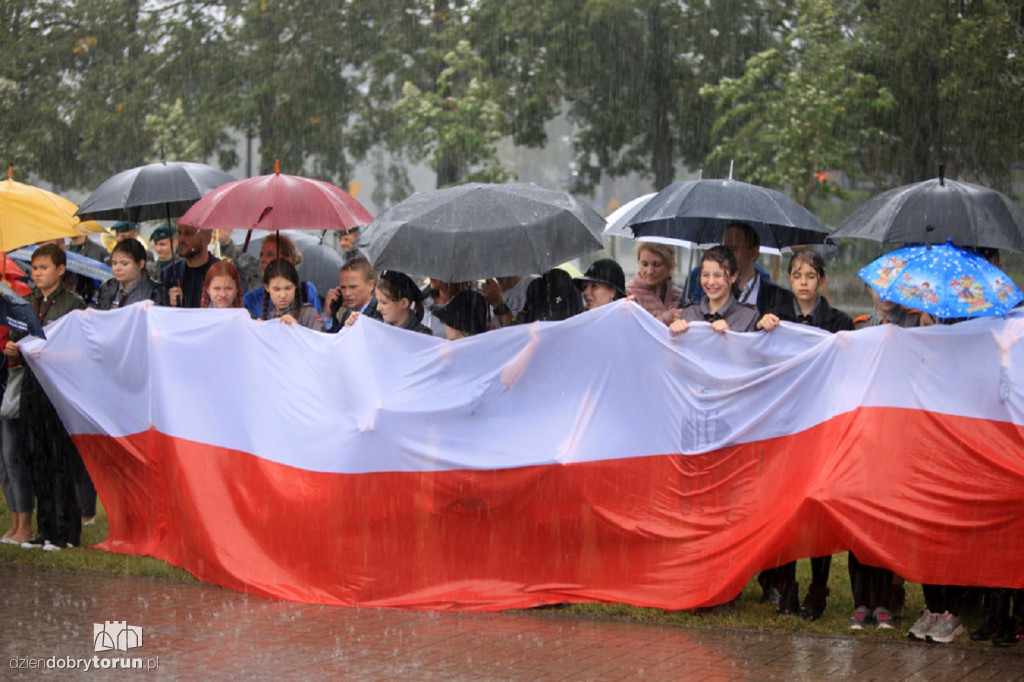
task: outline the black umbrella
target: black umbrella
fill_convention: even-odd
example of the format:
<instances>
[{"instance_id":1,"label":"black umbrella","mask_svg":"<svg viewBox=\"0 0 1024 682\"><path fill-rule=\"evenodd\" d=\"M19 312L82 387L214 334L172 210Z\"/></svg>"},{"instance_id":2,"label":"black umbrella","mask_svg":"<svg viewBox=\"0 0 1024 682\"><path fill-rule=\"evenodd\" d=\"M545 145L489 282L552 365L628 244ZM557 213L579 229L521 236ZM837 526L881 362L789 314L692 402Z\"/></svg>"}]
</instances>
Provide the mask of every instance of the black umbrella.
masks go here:
<instances>
[{"instance_id":1,"label":"black umbrella","mask_svg":"<svg viewBox=\"0 0 1024 682\"><path fill-rule=\"evenodd\" d=\"M468 281L483 278L542 273L563 262L602 248L601 236L605 221L599 214L567 193L545 189L533 184L472 184L415 194L386 211L363 230L356 244L376 268L394 269L411 275L431 277L450 282Z\"/></svg>"},{"instance_id":2,"label":"black umbrella","mask_svg":"<svg viewBox=\"0 0 1024 682\"><path fill-rule=\"evenodd\" d=\"M0 282L0 323L14 330L36 336L45 339L45 335L39 320L33 307L23 298L4 282Z\"/></svg>"},{"instance_id":3,"label":"black umbrella","mask_svg":"<svg viewBox=\"0 0 1024 682\"><path fill-rule=\"evenodd\" d=\"M199 163L162 161L120 172L104 181L80 206L76 214L82 219L119 220L138 222L149 220L166 220L183 215L196 201L218 186L236 180L230 174L208 165Z\"/></svg>"},{"instance_id":4,"label":"black umbrella","mask_svg":"<svg viewBox=\"0 0 1024 682\"><path fill-rule=\"evenodd\" d=\"M761 245L777 249L787 246L823 243L829 231L806 209L779 191L730 179L704 179L674 183L657 192L627 223L637 239L650 237L702 244L720 244L726 226L733 221L747 222L759 233Z\"/></svg>"},{"instance_id":5,"label":"black umbrella","mask_svg":"<svg viewBox=\"0 0 1024 682\"><path fill-rule=\"evenodd\" d=\"M959 246L1003 249L1024 253L1024 208L999 192L972 184L944 179L940 168L940 178L903 186L882 193L862 205L837 227L830 238L863 238L885 243L943 243L949 239Z\"/></svg>"}]
</instances>

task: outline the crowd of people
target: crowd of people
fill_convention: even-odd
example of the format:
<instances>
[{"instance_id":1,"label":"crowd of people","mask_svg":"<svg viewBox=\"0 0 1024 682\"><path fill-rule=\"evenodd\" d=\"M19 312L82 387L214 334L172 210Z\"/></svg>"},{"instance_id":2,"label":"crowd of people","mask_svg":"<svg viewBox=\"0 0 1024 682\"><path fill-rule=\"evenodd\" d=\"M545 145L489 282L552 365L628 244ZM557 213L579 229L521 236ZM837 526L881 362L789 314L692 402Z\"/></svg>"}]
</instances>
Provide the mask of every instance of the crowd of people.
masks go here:
<instances>
[{"instance_id":1,"label":"crowd of people","mask_svg":"<svg viewBox=\"0 0 1024 682\"><path fill-rule=\"evenodd\" d=\"M183 308L245 308L255 320L273 320L331 334L356 324L383 323L403 330L455 340L515 324L562 320L627 297L667 326L672 335L685 334L693 323L708 323L716 332L770 333L783 322L806 324L831 333L887 324L909 327L935 324L929 315L874 296L874 310L855 319L829 304L825 260L812 248L797 251L788 262L788 288L773 283L768 272L757 263L760 247L758 234L749 224L737 222L726 227L721 245L705 249L685 288L674 284L675 248L661 243L637 243L637 274L627 283L623 267L613 259L599 259L576 279L562 269L477 282L446 282L431 278L424 287L404 273L390 270L379 273L353 247L357 229L343 235L343 262L338 274L338 286L321 293L311 282L300 279L301 254L288 235L274 234L264 238L257 260L223 237L212 251L213 232L162 224L151 232L152 254L143 246L135 223L115 224L116 242L110 251L83 237L39 245L32 256L30 304L43 325L87 306L109 311L142 301ZM2 483L13 523L2 539L4 543L56 552L80 545L82 525L94 522L97 495L79 456L46 395L20 356L21 332L0 328L7 388L0 413L2 420ZM939 643L951 642L965 630L959 614L980 601L984 621L970 636L975 640L1010 646L1024 640L1024 590L924 585L926 610L909 629L909 637ZM855 609L849 621L850 629L892 629L905 614L904 581L888 569L866 565L850 552L847 562ZM811 582L801 602L795 561L759 573L764 601L777 605L779 613L819 619L828 605L831 556L810 558ZM67 272L66 250L109 263L114 276L100 285ZM739 596L719 608L735 608ZM36 533L32 532L32 510L36 510Z\"/></svg>"}]
</instances>

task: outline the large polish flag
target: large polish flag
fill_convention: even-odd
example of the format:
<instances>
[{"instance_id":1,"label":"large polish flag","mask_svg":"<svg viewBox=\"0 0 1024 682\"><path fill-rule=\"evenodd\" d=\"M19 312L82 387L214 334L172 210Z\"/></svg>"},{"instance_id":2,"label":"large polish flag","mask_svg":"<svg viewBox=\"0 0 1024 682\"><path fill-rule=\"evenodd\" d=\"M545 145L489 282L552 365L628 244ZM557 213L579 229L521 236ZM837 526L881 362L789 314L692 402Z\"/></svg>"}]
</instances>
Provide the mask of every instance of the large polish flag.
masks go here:
<instances>
[{"instance_id":1,"label":"large polish flag","mask_svg":"<svg viewBox=\"0 0 1024 682\"><path fill-rule=\"evenodd\" d=\"M634 304L624 301L560 322L508 328L451 343L364 320L334 336L249 318L245 311L180 310L137 305L122 310L74 312L47 328L48 340L25 341L22 347L83 455L111 521L103 550L159 557L208 581L247 592L305 602L433 609L498 609L597 600L680 610L729 600L757 571L802 557L852 550L862 562L890 568L910 581L1024 588L1024 347L1024 315L913 330L887 326L832 335L789 324L769 333L719 335L700 323L678 338Z\"/></svg>"}]
</instances>

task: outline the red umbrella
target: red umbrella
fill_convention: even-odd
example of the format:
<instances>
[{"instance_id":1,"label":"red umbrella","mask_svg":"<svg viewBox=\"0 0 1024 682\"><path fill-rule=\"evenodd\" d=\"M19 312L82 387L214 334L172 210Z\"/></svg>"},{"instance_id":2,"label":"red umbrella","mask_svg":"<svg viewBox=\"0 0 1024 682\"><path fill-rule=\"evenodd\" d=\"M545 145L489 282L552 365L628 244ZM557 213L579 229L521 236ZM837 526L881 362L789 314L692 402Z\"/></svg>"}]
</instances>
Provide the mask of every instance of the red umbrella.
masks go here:
<instances>
[{"instance_id":1,"label":"red umbrella","mask_svg":"<svg viewBox=\"0 0 1024 682\"><path fill-rule=\"evenodd\" d=\"M279 165L275 163L275 173L226 183L210 192L194 204L179 221L177 225L207 230L260 229L272 231L291 229L340 231L369 224L373 218L359 202L339 187L323 181L297 176L279 174Z\"/></svg>"},{"instance_id":2,"label":"red umbrella","mask_svg":"<svg viewBox=\"0 0 1024 682\"><path fill-rule=\"evenodd\" d=\"M5 254L3 254L2 264L0 264L0 270L2 270L2 275L3 279L14 280L20 278L27 278L28 276L26 272L14 261ZM17 292L21 295L21 290ZM14 286L12 283L12 289Z\"/></svg>"}]
</instances>

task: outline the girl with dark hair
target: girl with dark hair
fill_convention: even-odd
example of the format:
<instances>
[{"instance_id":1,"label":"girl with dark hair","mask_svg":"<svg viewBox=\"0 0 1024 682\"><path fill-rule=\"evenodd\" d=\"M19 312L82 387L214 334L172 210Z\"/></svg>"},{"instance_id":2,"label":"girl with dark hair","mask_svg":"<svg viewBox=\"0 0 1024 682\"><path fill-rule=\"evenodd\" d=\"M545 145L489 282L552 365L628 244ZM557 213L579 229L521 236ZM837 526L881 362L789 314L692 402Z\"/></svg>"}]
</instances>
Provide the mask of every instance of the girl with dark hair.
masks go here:
<instances>
[{"instance_id":1,"label":"girl with dark hair","mask_svg":"<svg viewBox=\"0 0 1024 682\"><path fill-rule=\"evenodd\" d=\"M416 332L432 335L432 330L421 323L424 312L422 301L423 293L411 278L403 273L389 270L382 273L376 285L377 311L383 321L392 326ZM359 314L354 312L351 317Z\"/></svg>"},{"instance_id":2,"label":"girl with dark hair","mask_svg":"<svg viewBox=\"0 0 1024 682\"><path fill-rule=\"evenodd\" d=\"M110 262L114 277L104 282L98 290L96 308L102 310L108 310L127 306L140 301L151 300L157 305L166 306L170 304L167 289L160 283L150 278L146 270L147 258L145 249L140 242L134 239L125 239L116 243L111 253Z\"/></svg>"},{"instance_id":3,"label":"girl with dark hair","mask_svg":"<svg viewBox=\"0 0 1024 682\"><path fill-rule=\"evenodd\" d=\"M265 269L263 278L265 293L267 313L266 319L279 319L286 324L295 324L318 331L323 331L323 319L310 303L301 302L296 295L299 289L299 278L296 268L288 260L277 259L269 263Z\"/></svg>"},{"instance_id":4,"label":"girl with dark hair","mask_svg":"<svg viewBox=\"0 0 1024 682\"><path fill-rule=\"evenodd\" d=\"M851 318L843 312L831 307L821 294L826 278L824 260L820 254L812 249L806 248L794 254L789 265L789 282L795 301L770 309L757 324L757 328L769 331L778 327L781 321L797 322L810 325L829 332L852 331L854 327ZM861 565L850 553L850 572L857 609L850 621L850 629L860 629L874 621L881 630L894 628L892 615L887 609L892 578L891 571ZM830 572L831 556L811 558L812 581L803 605L799 605L799 586L796 580L796 562L791 562L772 570L772 579L780 592L779 613L798 613L808 620L815 620L823 614L829 592L827 585Z\"/></svg>"},{"instance_id":5,"label":"girl with dark hair","mask_svg":"<svg viewBox=\"0 0 1024 682\"><path fill-rule=\"evenodd\" d=\"M242 308L243 288L240 275L237 267L225 261L219 261L210 266L204 279L201 302L201 308Z\"/></svg>"},{"instance_id":6,"label":"girl with dark hair","mask_svg":"<svg viewBox=\"0 0 1024 682\"><path fill-rule=\"evenodd\" d=\"M266 267L272 262L279 259L288 261L297 269L301 264L302 260L300 252L291 238L284 234L276 233L267 236L262 242L259 259L260 272L265 273ZM255 319L269 319L270 309L270 303L265 294L265 287L259 286L245 292L242 298L242 304ZM302 303L310 303L318 313L322 310L321 300L315 286L309 281L301 281L297 291L297 299Z\"/></svg>"},{"instance_id":7,"label":"girl with dark hair","mask_svg":"<svg viewBox=\"0 0 1024 682\"><path fill-rule=\"evenodd\" d=\"M680 319L669 325L673 335L687 331L690 322L699 321L709 322L714 330L720 333L730 330L741 332L753 331L757 322L757 311L751 305L738 303L738 263L732 251L724 246L716 246L704 251L700 265L700 284L705 293L700 303L690 303L682 309Z\"/></svg>"},{"instance_id":8,"label":"girl with dark hair","mask_svg":"<svg viewBox=\"0 0 1024 682\"><path fill-rule=\"evenodd\" d=\"M826 279L824 260L818 252L810 248L805 248L792 256L789 266L789 284L795 299L794 303L781 305L771 309L758 322L757 327L768 331L777 327L780 321L797 322L810 325L829 332L850 331L854 329L852 319L845 313L830 306L820 293Z\"/></svg>"}]
</instances>

